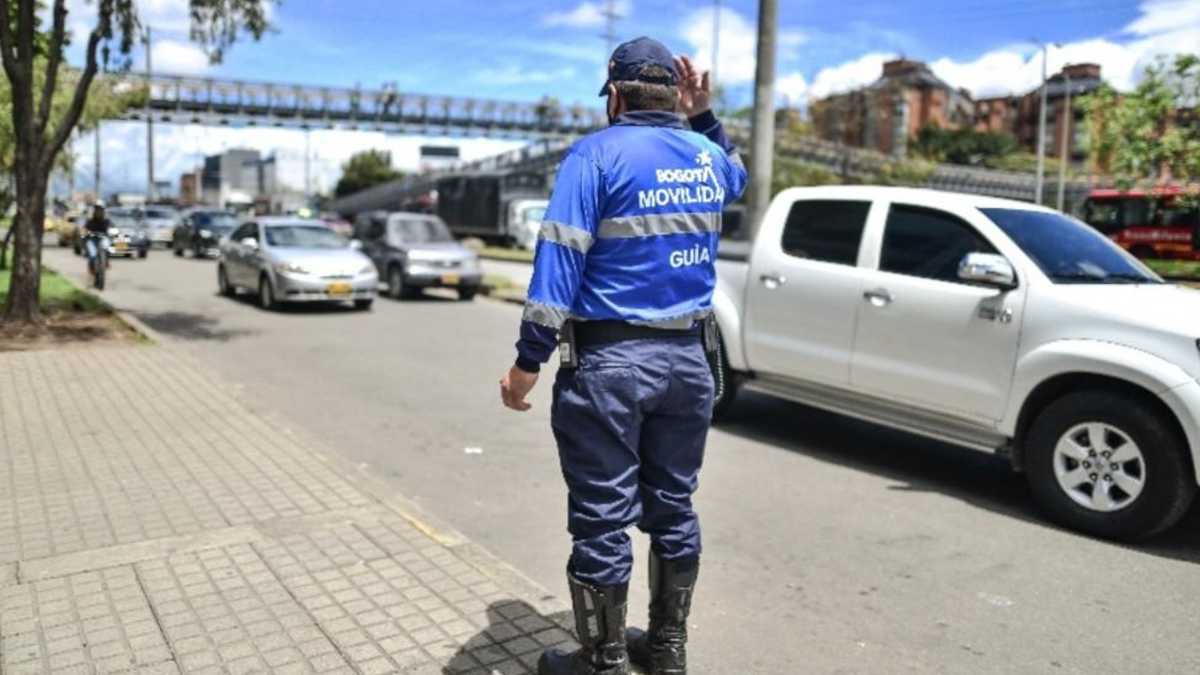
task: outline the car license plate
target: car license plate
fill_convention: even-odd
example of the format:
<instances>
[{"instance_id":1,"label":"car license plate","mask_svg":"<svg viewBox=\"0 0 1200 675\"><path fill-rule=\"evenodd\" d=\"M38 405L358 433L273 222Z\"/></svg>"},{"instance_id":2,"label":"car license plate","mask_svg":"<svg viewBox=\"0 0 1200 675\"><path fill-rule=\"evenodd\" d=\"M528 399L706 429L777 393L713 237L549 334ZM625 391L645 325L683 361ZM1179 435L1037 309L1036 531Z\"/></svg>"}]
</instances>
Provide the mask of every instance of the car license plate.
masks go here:
<instances>
[{"instance_id":1,"label":"car license plate","mask_svg":"<svg viewBox=\"0 0 1200 675\"><path fill-rule=\"evenodd\" d=\"M347 296L351 294L353 290L351 284L343 282L336 282L328 285L327 288L327 294L331 296Z\"/></svg>"},{"instance_id":2,"label":"car license plate","mask_svg":"<svg viewBox=\"0 0 1200 675\"><path fill-rule=\"evenodd\" d=\"M455 285L459 284L460 280L460 275L456 274L443 274L441 277L441 283L448 285Z\"/></svg>"},{"instance_id":3,"label":"car license plate","mask_svg":"<svg viewBox=\"0 0 1200 675\"><path fill-rule=\"evenodd\" d=\"M124 251L128 249L128 243L119 241L114 243L114 249L118 251Z\"/></svg>"}]
</instances>

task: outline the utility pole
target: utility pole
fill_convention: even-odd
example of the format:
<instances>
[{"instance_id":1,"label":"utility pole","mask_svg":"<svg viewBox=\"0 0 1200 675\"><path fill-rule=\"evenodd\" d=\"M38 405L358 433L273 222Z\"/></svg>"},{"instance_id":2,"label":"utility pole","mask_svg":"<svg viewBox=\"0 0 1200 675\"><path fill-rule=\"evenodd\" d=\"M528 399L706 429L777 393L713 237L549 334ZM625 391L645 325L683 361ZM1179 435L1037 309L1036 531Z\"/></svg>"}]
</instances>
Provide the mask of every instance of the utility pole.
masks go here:
<instances>
[{"instance_id":1,"label":"utility pole","mask_svg":"<svg viewBox=\"0 0 1200 675\"><path fill-rule=\"evenodd\" d=\"M771 198L774 133L774 90L776 63L777 0L760 0L759 7L753 122L751 138L751 165L749 173L749 226L751 238L757 233Z\"/></svg>"},{"instance_id":2,"label":"utility pole","mask_svg":"<svg viewBox=\"0 0 1200 675\"><path fill-rule=\"evenodd\" d=\"M1045 138L1047 98L1047 77L1048 45L1036 39L1034 41L1042 47L1042 77L1040 98L1037 146L1037 159L1035 201L1038 205L1042 204L1044 187L1045 161Z\"/></svg>"},{"instance_id":3,"label":"utility pole","mask_svg":"<svg viewBox=\"0 0 1200 675\"><path fill-rule=\"evenodd\" d=\"M606 49L603 61L606 73L608 68L608 63L616 46L616 22L623 17L617 12L616 5L616 0L607 0L605 8L600 12L605 19L605 31L601 36L605 41Z\"/></svg>"},{"instance_id":4,"label":"utility pole","mask_svg":"<svg viewBox=\"0 0 1200 675\"><path fill-rule=\"evenodd\" d=\"M94 195L96 200L102 199L101 186L101 121L97 120L94 134Z\"/></svg>"},{"instance_id":5,"label":"utility pole","mask_svg":"<svg viewBox=\"0 0 1200 675\"><path fill-rule=\"evenodd\" d=\"M305 126L305 147L304 170L305 179L304 190L304 200L306 205L310 204L311 186L311 156L310 143L311 129Z\"/></svg>"},{"instance_id":6,"label":"utility pole","mask_svg":"<svg viewBox=\"0 0 1200 675\"><path fill-rule=\"evenodd\" d=\"M719 39L721 4L721 0L714 0L713 22L712 29L712 52L710 72L710 82L712 90L716 92L718 80L719 48Z\"/></svg>"},{"instance_id":7,"label":"utility pole","mask_svg":"<svg viewBox=\"0 0 1200 675\"><path fill-rule=\"evenodd\" d=\"M146 121L147 147L147 202L153 201L155 196L153 122L150 103L152 67L151 60L152 42L150 26L146 26L144 37L146 49L146 76L147 94L144 106Z\"/></svg>"},{"instance_id":8,"label":"utility pole","mask_svg":"<svg viewBox=\"0 0 1200 675\"><path fill-rule=\"evenodd\" d=\"M1071 81L1065 65L1063 72L1065 88L1065 97L1063 110L1061 114L1063 120L1061 132L1059 158L1060 162L1057 191L1057 208L1060 212L1064 212L1065 198L1066 168L1069 158L1069 141L1073 119L1071 104Z\"/></svg>"}]
</instances>

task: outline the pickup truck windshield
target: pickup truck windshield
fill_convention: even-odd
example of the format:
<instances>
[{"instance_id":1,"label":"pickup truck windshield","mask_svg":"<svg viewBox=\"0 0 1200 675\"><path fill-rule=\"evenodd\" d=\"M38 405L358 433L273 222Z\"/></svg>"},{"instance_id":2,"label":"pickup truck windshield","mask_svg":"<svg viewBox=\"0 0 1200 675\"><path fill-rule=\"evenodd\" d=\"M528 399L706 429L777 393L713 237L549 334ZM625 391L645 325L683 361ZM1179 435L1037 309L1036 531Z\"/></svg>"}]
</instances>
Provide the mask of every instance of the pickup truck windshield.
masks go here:
<instances>
[{"instance_id":1,"label":"pickup truck windshield","mask_svg":"<svg viewBox=\"0 0 1200 675\"><path fill-rule=\"evenodd\" d=\"M985 208L980 211L999 226L1039 267L1054 283L1093 284L1122 283L1159 284L1162 280L1122 251L1119 247L1094 229L1076 220L1060 214L1018 209Z\"/></svg>"},{"instance_id":2,"label":"pickup truck windshield","mask_svg":"<svg viewBox=\"0 0 1200 675\"><path fill-rule=\"evenodd\" d=\"M279 225L264 227L267 242L270 246L280 248L311 248L330 249L343 248L347 247L347 241L335 232L323 226Z\"/></svg>"},{"instance_id":3,"label":"pickup truck windshield","mask_svg":"<svg viewBox=\"0 0 1200 675\"><path fill-rule=\"evenodd\" d=\"M430 219L416 220L407 219L392 221L389 225L389 236L396 244L415 244L449 242L454 240L444 224L439 221Z\"/></svg>"}]
</instances>

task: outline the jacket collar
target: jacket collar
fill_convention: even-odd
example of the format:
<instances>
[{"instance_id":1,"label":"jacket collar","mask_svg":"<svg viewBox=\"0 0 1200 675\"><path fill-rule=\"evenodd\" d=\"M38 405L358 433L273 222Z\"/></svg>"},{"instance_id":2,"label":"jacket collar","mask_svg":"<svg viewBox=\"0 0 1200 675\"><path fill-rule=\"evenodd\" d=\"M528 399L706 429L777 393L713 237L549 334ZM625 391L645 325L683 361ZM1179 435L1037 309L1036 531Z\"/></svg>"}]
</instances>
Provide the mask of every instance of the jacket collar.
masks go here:
<instances>
[{"instance_id":1,"label":"jacket collar","mask_svg":"<svg viewBox=\"0 0 1200 675\"><path fill-rule=\"evenodd\" d=\"M642 110L625 112L618 116L612 126L649 126L686 129L684 118L675 112Z\"/></svg>"}]
</instances>

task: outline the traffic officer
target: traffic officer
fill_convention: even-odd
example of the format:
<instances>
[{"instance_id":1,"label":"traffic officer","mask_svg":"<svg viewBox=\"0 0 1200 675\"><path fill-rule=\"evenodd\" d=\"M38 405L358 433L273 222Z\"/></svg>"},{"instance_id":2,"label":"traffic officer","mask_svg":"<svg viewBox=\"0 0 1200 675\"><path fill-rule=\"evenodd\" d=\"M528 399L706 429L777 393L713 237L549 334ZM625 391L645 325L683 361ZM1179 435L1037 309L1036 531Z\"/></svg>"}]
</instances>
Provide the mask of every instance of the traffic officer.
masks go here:
<instances>
[{"instance_id":1,"label":"traffic officer","mask_svg":"<svg viewBox=\"0 0 1200 675\"><path fill-rule=\"evenodd\" d=\"M503 403L514 410L529 410L525 398L537 381L539 369L558 346L560 364L553 390L552 423L568 493L568 528L574 542L567 569L580 650L570 654L551 649L539 661L539 674L626 674L630 658L653 673L685 674L686 622L699 565L700 529L692 504L711 416L714 383L702 335L710 315L722 208L742 194L747 172L710 108L710 81L685 57L676 59L664 45L645 36L620 45L612 55L604 88L610 127L581 139L564 156L540 234L514 365L500 384ZM626 599L633 558L627 529L634 524L651 536L649 630L625 632Z\"/></svg>"}]
</instances>

